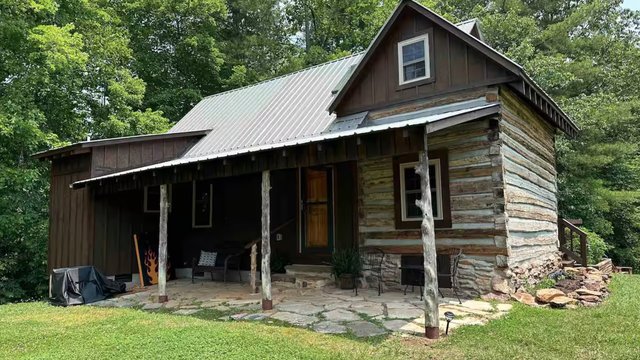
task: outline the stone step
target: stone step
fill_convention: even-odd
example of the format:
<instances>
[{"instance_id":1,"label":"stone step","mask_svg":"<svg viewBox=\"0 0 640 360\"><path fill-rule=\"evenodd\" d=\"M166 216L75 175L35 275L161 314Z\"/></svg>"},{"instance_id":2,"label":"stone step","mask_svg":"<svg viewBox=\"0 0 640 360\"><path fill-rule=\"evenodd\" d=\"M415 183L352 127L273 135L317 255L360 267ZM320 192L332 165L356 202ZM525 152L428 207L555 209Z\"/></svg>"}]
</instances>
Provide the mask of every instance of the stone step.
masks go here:
<instances>
[{"instance_id":1,"label":"stone step","mask_svg":"<svg viewBox=\"0 0 640 360\"><path fill-rule=\"evenodd\" d=\"M313 278L324 278L329 280L333 278L331 272L332 269L330 265L316 265L296 264L285 266L286 274L294 277L297 279L306 278L304 277Z\"/></svg>"}]
</instances>

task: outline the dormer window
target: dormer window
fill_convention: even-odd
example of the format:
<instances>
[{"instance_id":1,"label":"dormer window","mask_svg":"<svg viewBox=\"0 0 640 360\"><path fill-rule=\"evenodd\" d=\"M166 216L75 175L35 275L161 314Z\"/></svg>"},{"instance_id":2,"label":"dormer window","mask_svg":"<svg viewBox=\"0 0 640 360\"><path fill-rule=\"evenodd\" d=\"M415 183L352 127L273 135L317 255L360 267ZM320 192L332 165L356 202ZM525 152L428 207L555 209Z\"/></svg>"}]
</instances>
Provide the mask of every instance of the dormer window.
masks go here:
<instances>
[{"instance_id":1,"label":"dormer window","mask_svg":"<svg viewBox=\"0 0 640 360\"><path fill-rule=\"evenodd\" d=\"M402 85L430 78L429 39L428 34L419 36L398 43L399 85Z\"/></svg>"}]
</instances>

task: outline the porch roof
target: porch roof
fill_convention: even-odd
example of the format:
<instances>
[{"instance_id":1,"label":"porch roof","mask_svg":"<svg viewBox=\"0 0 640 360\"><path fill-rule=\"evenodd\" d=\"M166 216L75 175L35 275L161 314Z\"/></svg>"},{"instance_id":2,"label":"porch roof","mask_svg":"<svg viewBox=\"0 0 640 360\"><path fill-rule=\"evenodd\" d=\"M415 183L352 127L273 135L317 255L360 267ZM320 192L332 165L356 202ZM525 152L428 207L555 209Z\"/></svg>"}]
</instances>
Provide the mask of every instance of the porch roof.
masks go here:
<instances>
[{"instance_id":1,"label":"porch roof","mask_svg":"<svg viewBox=\"0 0 640 360\"><path fill-rule=\"evenodd\" d=\"M300 138L288 139L275 143L258 144L251 146L198 156L193 156L188 153L177 159L115 173L78 181L71 185L75 188L81 188L93 182L144 172L190 164L271 150L282 149L289 147L388 130L421 125L427 125L427 132L430 133L470 121L496 114L500 111L500 102L488 102L485 97L463 101L398 115L393 115L375 119L369 118L368 112L337 119L326 125L317 135Z\"/></svg>"}]
</instances>

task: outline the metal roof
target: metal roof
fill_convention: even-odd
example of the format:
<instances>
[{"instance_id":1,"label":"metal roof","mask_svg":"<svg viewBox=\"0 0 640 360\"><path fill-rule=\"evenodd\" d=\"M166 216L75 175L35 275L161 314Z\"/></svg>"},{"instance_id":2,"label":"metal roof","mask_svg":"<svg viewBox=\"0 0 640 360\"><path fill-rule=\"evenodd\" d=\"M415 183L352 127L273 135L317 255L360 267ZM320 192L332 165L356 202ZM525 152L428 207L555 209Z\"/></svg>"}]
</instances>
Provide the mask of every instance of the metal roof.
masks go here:
<instances>
[{"instance_id":1,"label":"metal roof","mask_svg":"<svg viewBox=\"0 0 640 360\"><path fill-rule=\"evenodd\" d=\"M339 131L326 131L320 130L317 135L291 139L283 142L258 144L248 147L233 149L197 156L184 156L174 160L80 181L74 183L72 187L82 187L88 183L116 177L188 164L246 154L335 139L394 129L427 124L427 129L429 133L487 116L498 113L501 105L497 102L489 103L483 98L474 99L457 103L439 106L423 110L371 120L360 119L361 124L354 127L348 127ZM336 122L345 121L353 121L353 117L349 117L345 120L337 119ZM331 128L331 123L324 126L327 130Z\"/></svg>"},{"instance_id":2,"label":"metal roof","mask_svg":"<svg viewBox=\"0 0 640 360\"><path fill-rule=\"evenodd\" d=\"M318 135L334 121L335 115L328 113L327 108L333 97L332 91L351 67L359 62L361 54L351 56L303 70L254 85L207 97L199 103L172 128L169 132L179 132L207 129L212 130L209 134L186 153L183 157L188 158L224 153L240 149L301 139Z\"/></svg>"},{"instance_id":3,"label":"metal roof","mask_svg":"<svg viewBox=\"0 0 640 360\"><path fill-rule=\"evenodd\" d=\"M33 158L40 159L49 157L64 153L72 152L73 150L101 146L105 146L128 143L160 140L169 139L173 139L185 137L201 137L206 135L210 130L198 130L194 131L176 132L170 133L141 135L92 140L83 141L57 148L41 151L31 155Z\"/></svg>"}]
</instances>

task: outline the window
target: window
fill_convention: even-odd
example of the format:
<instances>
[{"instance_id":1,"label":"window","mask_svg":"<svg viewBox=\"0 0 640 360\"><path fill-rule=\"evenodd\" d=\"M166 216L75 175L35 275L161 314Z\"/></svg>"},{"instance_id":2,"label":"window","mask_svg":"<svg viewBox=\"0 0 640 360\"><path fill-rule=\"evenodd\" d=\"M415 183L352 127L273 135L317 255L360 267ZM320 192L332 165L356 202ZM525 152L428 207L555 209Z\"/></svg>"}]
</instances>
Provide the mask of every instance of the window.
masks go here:
<instances>
[{"instance_id":1,"label":"window","mask_svg":"<svg viewBox=\"0 0 640 360\"><path fill-rule=\"evenodd\" d=\"M208 228L212 227L212 216L213 200L212 195L213 189L213 185L209 183L200 183L193 181L192 202L192 228Z\"/></svg>"},{"instance_id":2,"label":"window","mask_svg":"<svg viewBox=\"0 0 640 360\"><path fill-rule=\"evenodd\" d=\"M402 221L422 221L422 212L415 202L421 198L421 193L420 176L415 172L415 168L418 164L418 162L400 164L400 181L401 201ZM429 161L429 176L431 189L432 205L434 220L443 220L442 201L441 166L439 159L434 159Z\"/></svg>"},{"instance_id":3,"label":"window","mask_svg":"<svg viewBox=\"0 0 640 360\"><path fill-rule=\"evenodd\" d=\"M144 213L160 213L160 186L144 186ZM171 204L172 198L172 187L170 184L168 187L168 192L169 204ZM169 208L171 211L171 206Z\"/></svg>"},{"instance_id":4,"label":"window","mask_svg":"<svg viewBox=\"0 0 640 360\"><path fill-rule=\"evenodd\" d=\"M424 35L407 40L398 43L399 84L402 85L429 78L431 77L430 61L429 56L429 38L428 33Z\"/></svg>"},{"instance_id":5,"label":"window","mask_svg":"<svg viewBox=\"0 0 640 360\"><path fill-rule=\"evenodd\" d=\"M393 165L394 185L395 220L396 229L420 229L423 214L419 207L415 205L416 200L421 199L421 183L420 176L415 172L415 168L418 163L418 154L395 156ZM449 192L448 165L448 155L446 150L429 151L429 172L434 222L435 228L446 228L451 227L451 218Z\"/></svg>"}]
</instances>

